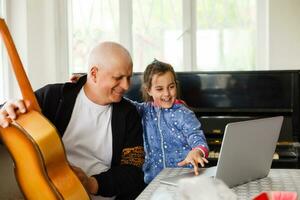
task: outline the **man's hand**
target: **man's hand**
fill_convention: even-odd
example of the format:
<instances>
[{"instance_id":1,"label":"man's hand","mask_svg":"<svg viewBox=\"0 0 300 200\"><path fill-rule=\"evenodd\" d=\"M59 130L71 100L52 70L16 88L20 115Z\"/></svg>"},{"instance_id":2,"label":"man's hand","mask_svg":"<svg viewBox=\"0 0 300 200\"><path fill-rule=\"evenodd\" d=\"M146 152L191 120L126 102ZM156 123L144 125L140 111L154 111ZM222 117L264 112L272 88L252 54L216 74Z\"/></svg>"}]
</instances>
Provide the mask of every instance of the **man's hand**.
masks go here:
<instances>
[{"instance_id":1,"label":"man's hand","mask_svg":"<svg viewBox=\"0 0 300 200\"><path fill-rule=\"evenodd\" d=\"M9 101L6 103L4 105L1 109L0 112L0 126L4 128L8 127L10 122L15 119L16 119L19 114L26 113L27 109L25 108L29 106L29 102L25 102L22 100L18 100L16 101Z\"/></svg>"},{"instance_id":2,"label":"man's hand","mask_svg":"<svg viewBox=\"0 0 300 200\"><path fill-rule=\"evenodd\" d=\"M186 166L184 165L192 164L194 168L195 175L197 175L199 174L198 170L199 170L198 164L200 164L203 168L206 162L207 164L208 162L208 161L204 156L201 150L197 149L194 149L190 151L184 160L178 163L178 166Z\"/></svg>"},{"instance_id":3,"label":"man's hand","mask_svg":"<svg viewBox=\"0 0 300 200\"><path fill-rule=\"evenodd\" d=\"M98 190L98 184L97 180L93 177L90 177L86 175L84 171L80 168L75 166L71 166L73 171L74 171L77 176L81 182L82 184L88 192L92 194L96 194Z\"/></svg>"}]
</instances>

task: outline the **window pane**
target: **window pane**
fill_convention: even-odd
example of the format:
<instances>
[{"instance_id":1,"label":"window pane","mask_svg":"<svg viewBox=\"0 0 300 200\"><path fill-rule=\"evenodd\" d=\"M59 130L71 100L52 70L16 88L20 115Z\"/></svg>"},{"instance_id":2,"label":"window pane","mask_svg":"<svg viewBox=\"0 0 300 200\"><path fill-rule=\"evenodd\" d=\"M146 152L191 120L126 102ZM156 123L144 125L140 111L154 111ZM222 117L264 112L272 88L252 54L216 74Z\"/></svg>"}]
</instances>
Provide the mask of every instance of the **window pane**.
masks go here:
<instances>
[{"instance_id":1,"label":"window pane","mask_svg":"<svg viewBox=\"0 0 300 200\"><path fill-rule=\"evenodd\" d=\"M241 1L231 0L197 0L197 70L250 70L255 67L256 31L256 0L245 0Z\"/></svg>"},{"instance_id":2,"label":"window pane","mask_svg":"<svg viewBox=\"0 0 300 200\"><path fill-rule=\"evenodd\" d=\"M181 70L183 66L182 55L183 46L182 39L182 0L132 0L133 14L133 51L134 69L140 71L144 71L145 67L156 58L169 63L172 64L177 71Z\"/></svg>"},{"instance_id":3,"label":"window pane","mask_svg":"<svg viewBox=\"0 0 300 200\"><path fill-rule=\"evenodd\" d=\"M105 40L116 41L116 42L120 39L118 38L119 30L119 7L118 0L71 0L72 5L71 8L71 18L72 20L70 33L71 43L70 62L71 66L70 69L70 73L77 72L86 72L86 66L87 56L91 48L98 43Z\"/></svg>"}]
</instances>

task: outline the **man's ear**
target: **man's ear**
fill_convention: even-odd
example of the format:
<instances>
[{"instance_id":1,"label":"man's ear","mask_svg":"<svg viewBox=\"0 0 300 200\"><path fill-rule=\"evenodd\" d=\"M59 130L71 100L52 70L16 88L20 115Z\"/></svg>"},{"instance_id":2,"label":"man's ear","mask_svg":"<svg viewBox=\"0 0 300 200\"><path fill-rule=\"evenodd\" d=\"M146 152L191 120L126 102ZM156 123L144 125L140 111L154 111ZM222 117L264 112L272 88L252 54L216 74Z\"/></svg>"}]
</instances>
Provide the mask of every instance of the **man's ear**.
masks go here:
<instances>
[{"instance_id":1,"label":"man's ear","mask_svg":"<svg viewBox=\"0 0 300 200\"><path fill-rule=\"evenodd\" d=\"M99 70L97 66L93 66L92 68L91 66L90 73L91 77L94 83L95 81L96 83L96 79L98 74L98 70Z\"/></svg>"}]
</instances>

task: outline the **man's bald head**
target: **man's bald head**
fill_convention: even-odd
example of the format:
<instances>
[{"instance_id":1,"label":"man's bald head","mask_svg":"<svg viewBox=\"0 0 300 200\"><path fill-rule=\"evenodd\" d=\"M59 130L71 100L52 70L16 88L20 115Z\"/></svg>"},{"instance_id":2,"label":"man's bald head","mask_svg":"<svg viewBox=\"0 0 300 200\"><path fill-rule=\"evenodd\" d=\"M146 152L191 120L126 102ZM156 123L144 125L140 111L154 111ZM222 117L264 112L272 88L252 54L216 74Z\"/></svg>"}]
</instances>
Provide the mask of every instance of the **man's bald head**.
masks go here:
<instances>
[{"instance_id":1,"label":"man's bald head","mask_svg":"<svg viewBox=\"0 0 300 200\"><path fill-rule=\"evenodd\" d=\"M131 57L129 53L124 47L119 44L112 42L103 42L94 47L91 52L88 61L88 72L87 81L84 87L85 92L88 98L94 102L100 105L106 105L115 102L120 102L124 94L128 89L130 85L130 79L132 75L132 61Z\"/></svg>"},{"instance_id":2,"label":"man's bald head","mask_svg":"<svg viewBox=\"0 0 300 200\"><path fill-rule=\"evenodd\" d=\"M109 67L112 65L117 64L121 62L125 65L130 65L132 68L132 60L130 55L128 51L121 45L117 43L113 42L103 42L94 47L90 53L88 60L88 68L89 72L92 67Z\"/></svg>"}]
</instances>

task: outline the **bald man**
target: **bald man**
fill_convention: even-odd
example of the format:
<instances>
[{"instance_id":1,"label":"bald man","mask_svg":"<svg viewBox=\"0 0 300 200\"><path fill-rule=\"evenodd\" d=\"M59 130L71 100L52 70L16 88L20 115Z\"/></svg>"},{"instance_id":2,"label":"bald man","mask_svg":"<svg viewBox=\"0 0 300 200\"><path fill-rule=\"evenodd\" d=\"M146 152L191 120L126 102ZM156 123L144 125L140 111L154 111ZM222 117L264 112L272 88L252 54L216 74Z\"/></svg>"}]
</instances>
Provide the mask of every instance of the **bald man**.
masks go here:
<instances>
[{"instance_id":1,"label":"bald man","mask_svg":"<svg viewBox=\"0 0 300 200\"><path fill-rule=\"evenodd\" d=\"M130 55L126 49L117 43L109 42L104 42L94 47L89 56L88 63L88 71L87 76L82 76L77 83L54 84L48 85L36 91L35 93L43 113L56 127L62 138L65 148L68 160L72 166L75 172L93 199L133 199L144 189L143 173L141 168L144 160L141 120L134 106L133 106L123 98L123 94L128 90L132 73L132 60ZM3 128L9 125L8 117L14 119L17 117L15 111L18 110L22 113L27 112L23 100L19 100L14 102L8 102L0 109L0 124Z\"/></svg>"}]
</instances>

